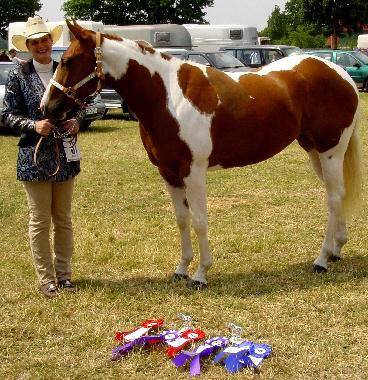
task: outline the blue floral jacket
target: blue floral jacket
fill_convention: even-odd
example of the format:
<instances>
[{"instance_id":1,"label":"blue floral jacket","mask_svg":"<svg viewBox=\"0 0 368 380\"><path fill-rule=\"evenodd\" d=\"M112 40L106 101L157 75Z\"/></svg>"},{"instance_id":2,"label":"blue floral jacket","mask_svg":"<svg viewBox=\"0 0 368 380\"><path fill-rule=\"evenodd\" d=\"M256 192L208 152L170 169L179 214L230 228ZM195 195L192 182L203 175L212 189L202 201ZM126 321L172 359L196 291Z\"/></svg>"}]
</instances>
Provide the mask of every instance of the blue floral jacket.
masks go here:
<instances>
[{"instance_id":1,"label":"blue floral jacket","mask_svg":"<svg viewBox=\"0 0 368 380\"><path fill-rule=\"evenodd\" d=\"M77 175L80 171L80 161L67 162L63 147L62 140L55 138L52 133L42 141L37 152L37 167L33 158L37 143L41 136L35 132L35 121L44 119L40 107L40 102L44 93L45 88L40 78L34 68L31 60L25 64L19 65L9 73L4 98L4 108L1 116L4 124L11 128L16 132L21 133L20 139L18 143L19 149L17 164L17 179L24 181L65 181ZM57 154L60 154L60 168L56 175L50 176L55 170L57 166ZM79 122L84 116L84 111L79 111L75 117ZM58 63L54 62L53 68L55 72ZM67 118L72 118L74 114L69 114ZM55 148L57 143L59 149Z\"/></svg>"}]
</instances>

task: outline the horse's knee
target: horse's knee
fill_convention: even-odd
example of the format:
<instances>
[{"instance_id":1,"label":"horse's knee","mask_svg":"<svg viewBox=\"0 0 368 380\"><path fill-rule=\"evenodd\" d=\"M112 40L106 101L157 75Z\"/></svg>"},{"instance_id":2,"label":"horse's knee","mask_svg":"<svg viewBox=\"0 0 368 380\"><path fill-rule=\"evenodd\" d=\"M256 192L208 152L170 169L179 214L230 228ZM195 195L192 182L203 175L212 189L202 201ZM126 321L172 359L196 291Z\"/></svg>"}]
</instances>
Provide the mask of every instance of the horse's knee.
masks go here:
<instances>
[{"instance_id":1,"label":"horse's knee","mask_svg":"<svg viewBox=\"0 0 368 380\"><path fill-rule=\"evenodd\" d=\"M188 228L189 224L189 215L178 215L176 218L177 225L180 230L184 230L184 229Z\"/></svg>"},{"instance_id":2,"label":"horse's knee","mask_svg":"<svg viewBox=\"0 0 368 380\"><path fill-rule=\"evenodd\" d=\"M207 233L208 225L208 223L207 218L201 217L193 217L192 221L193 225L193 227L197 235L203 235Z\"/></svg>"}]
</instances>

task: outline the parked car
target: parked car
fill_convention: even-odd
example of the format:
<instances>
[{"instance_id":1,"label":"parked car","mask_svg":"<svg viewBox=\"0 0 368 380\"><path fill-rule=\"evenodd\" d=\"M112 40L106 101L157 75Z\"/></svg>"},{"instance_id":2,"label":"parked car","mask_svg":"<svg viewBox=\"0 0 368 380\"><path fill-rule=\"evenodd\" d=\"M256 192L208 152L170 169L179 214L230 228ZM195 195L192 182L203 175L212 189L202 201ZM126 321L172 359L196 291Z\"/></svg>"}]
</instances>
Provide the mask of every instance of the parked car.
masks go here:
<instances>
[{"instance_id":1,"label":"parked car","mask_svg":"<svg viewBox=\"0 0 368 380\"><path fill-rule=\"evenodd\" d=\"M81 129L86 129L93 121L101 118L104 116L106 108L105 104L102 101L100 95L97 95L95 98L89 99L88 104L86 110L86 114L85 118L81 121L80 125ZM11 62L0 62L0 115L3 108L3 100L5 92L5 87L9 72L15 68L15 64ZM7 131L7 129L3 124L0 117L0 126L2 130Z\"/></svg>"},{"instance_id":2,"label":"parked car","mask_svg":"<svg viewBox=\"0 0 368 380\"><path fill-rule=\"evenodd\" d=\"M347 50L346 51L340 50L311 50L304 53L320 57L337 64L346 70L352 78L359 88L366 89L364 90L368 91L368 56L367 56L359 51Z\"/></svg>"},{"instance_id":3,"label":"parked car","mask_svg":"<svg viewBox=\"0 0 368 380\"><path fill-rule=\"evenodd\" d=\"M302 54L303 52L299 47L286 45L262 45L246 46L237 46L221 47L219 51L225 51L231 53L235 57L240 60L243 64L249 67L255 68L263 66L268 64L276 60L289 56L297 54Z\"/></svg>"},{"instance_id":4,"label":"parked car","mask_svg":"<svg viewBox=\"0 0 368 380\"><path fill-rule=\"evenodd\" d=\"M235 57L227 52L222 51L214 52L208 52L196 51L192 50L188 51L182 49L178 50L160 50L163 52L171 55L175 57L186 61L190 61L202 64L206 66L214 67L220 70L227 72L247 72L251 70L247 67Z\"/></svg>"}]
</instances>

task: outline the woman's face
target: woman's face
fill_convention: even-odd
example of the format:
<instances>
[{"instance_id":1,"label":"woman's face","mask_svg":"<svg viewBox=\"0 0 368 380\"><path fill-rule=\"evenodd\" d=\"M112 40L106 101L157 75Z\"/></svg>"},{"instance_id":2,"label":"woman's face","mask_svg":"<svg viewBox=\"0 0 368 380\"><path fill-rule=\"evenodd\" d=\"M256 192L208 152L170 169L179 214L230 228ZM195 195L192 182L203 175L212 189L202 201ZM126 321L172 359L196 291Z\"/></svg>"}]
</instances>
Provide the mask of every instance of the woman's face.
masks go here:
<instances>
[{"instance_id":1,"label":"woman's face","mask_svg":"<svg viewBox=\"0 0 368 380\"><path fill-rule=\"evenodd\" d=\"M27 42L27 46L34 59L38 62L42 64L45 64L50 63L51 59L52 45L52 40L50 36L51 35L46 35L42 37L37 39L28 39Z\"/></svg>"}]
</instances>

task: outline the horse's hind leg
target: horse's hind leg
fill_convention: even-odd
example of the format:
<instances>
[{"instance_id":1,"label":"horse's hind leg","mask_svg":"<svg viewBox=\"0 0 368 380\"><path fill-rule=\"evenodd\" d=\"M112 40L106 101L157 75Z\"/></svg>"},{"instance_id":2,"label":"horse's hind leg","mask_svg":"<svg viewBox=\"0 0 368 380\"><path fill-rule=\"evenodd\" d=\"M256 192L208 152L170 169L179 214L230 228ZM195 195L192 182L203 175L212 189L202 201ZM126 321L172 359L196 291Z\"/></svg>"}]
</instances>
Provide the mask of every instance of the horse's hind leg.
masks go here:
<instances>
[{"instance_id":1,"label":"horse's hind leg","mask_svg":"<svg viewBox=\"0 0 368 380\"><path fill-rule=\"evenodd\" d=\"M181 235L181 260L175 271L173 277L173 281L177 281L183 279L188 279L188 267L193 258L192 244L191 240L190 231L190 216L188 203L186 199L185 189L178 187L174 187L170 185L166 182L167 189L171 197L176 217L176 221Z\"/></svg>"},{"instance_id":2,"label":"horse's hind leg","mask_svg":"<svg viewBox=\"0 0 368 380\"><path fill-rule=\"evenodd\" d=\"M340 258L342 246L347 242L346 232L345 215L343 206L343 202L345 194L343 170L343 166L344 156L346 148L346 144L342 141L335 147L326 152L319 154L323 178L327 193L328 219L326 234L321 249L320 254L314 262L314 267L316 272L323 272L327 271L327 262L329 258Z\"/></svg>"}]
</instances>

